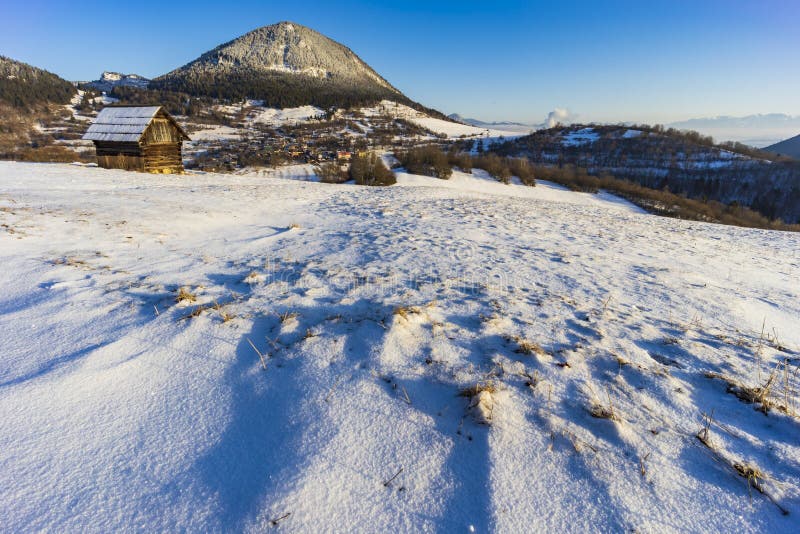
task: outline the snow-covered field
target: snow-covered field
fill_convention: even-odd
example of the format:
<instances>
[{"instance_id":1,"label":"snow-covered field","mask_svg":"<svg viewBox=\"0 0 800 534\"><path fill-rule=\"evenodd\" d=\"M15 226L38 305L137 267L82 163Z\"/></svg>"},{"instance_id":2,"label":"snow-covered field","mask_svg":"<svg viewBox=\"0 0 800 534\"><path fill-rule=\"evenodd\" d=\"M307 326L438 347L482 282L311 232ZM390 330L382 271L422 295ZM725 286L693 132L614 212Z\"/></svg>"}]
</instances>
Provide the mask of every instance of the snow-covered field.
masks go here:
<instances>
[{"instance_id":1,"label":"snow-covered field","mask_svg":"<svg viewBox=\"0 0 800 534\"><path fill-rule=\"evenodd\" d=\"M797 366L800 362L800 243L796 234L742 229L652 217L609 195L595 197L541 184L534 189L458 174L449 182L402 174L396 187L378 188L322 184L261 175L154 176L74 166L0 162L0 531L27 531L385 531L506 532L667 531L796 532L800 510L800 431ZM733 394L768 382L768 415Z\"/></svg>"},{"instance_id":2,"label":"snow-covered field","mask_svg":"<svg viewBox=\"0 0 800 534\"><path fill-rule=\"evenodd\" d=\"M280 126L286 124L295 124L305 122L319 117L325 114L324 110L310 105L301 107L282 109L262 108L253 113L252 117L247 118L256 123L261 123L273 126Z\"/></svg>"},{"instance_id":3,"label":"snow-covered field","mask_svg":"<svg viewBox=\"0 0 800 534\"><path fill-rule=\"evenodd\" d=\"M237 139L241 137L243 132L242 130L228 126L220 125L199 125L200 127L196 130L190 133L191 143L195 143L203 141L215 141L231 139Z\"/></svg>"},{"instance_id":4,"label":"snow-covered field","mask_svg":"<svg viewBox=\"0 0 800 534\"><path fill-rule=\"evenodd\" d=\"M408 106L390 101L384 100L380 104L351 111L339 110L337 117L351 119L355 116L358 124L363 131L371 131L373 118L405 119L435 134L444 136L450 139L462 138L481 139L490 142L523 136L530 132L530 128L523 132L518 128L510 127L506 130L497 128L482 128L431 117ZM324 110L313 106L280 109L264 107L261 101L249 100L235 105L216 105L214 110L233 118L241 115L243 127L239 128L225 126L197 124L190 135L194 142L219 141L238 138L258 125L266 125L276 128L288 125L296 125L320 120L325 114ZM352 132L345 130L339 133L345 135Z\"/></svg>"}]
</instances>

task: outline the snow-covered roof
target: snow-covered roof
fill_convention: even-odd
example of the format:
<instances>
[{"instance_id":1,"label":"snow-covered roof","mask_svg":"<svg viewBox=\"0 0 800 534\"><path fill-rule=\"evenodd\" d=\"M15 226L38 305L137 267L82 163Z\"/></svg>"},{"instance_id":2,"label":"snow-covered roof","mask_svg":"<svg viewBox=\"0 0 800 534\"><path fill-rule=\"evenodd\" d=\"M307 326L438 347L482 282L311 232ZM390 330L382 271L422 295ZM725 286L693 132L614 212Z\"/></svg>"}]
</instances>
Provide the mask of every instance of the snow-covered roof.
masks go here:
<instances>
[{"instance_id":1,"label":"snow-covered roof","mask_svg":"<svg viewBox=\"0 0 800 534\"><path fill-rule=\"evenodd\" d=\"M138 142L153 119L161 110L161 106L143 106L139 107L126 106L122 107L107 107L101 110L82 138L83 140L120 142ZM163 112L165 116L171 120L187 140L188 137L183 130L169 115Z\"/></svg>"}]
</instances>

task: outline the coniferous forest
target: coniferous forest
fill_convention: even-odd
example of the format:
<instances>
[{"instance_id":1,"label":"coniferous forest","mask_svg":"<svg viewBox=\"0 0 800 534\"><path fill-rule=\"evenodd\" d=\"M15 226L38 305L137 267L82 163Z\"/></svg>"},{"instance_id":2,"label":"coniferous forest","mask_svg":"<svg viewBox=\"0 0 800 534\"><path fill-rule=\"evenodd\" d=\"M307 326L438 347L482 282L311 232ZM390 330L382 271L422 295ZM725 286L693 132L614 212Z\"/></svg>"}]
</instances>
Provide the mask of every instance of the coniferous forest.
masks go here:
<instances>
[{"instance_id":1,"label":"coniferous forest","mask_svg":"<svg viewBox=\"0 0 800 534\"><path fill-rule=\"evenodd\" d=\"M16 108L31 108L46 103L67 104L76 92L75 86L71 83L50 72L5 57L0 55L0 102L8 104Z\"/></svg>"}]
</instances>

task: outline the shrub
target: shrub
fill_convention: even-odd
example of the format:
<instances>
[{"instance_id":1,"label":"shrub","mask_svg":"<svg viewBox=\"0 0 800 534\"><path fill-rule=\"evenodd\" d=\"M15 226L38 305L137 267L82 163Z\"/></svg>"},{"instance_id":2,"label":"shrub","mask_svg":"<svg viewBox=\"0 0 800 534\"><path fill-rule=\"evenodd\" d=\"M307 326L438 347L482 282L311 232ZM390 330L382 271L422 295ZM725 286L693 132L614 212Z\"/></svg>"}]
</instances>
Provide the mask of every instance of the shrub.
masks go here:
<instances>
[{"instance_id":1,"label":"shrub","mask_svg":"<svg viewBox=\"0 0 800 534\"><path fill-rule=\"evenodd\" d=\"M507 184L510 182L511 173L505 160L499 156L493 153L488 153L472 160L474 167L479 168L485 171L491 176L497 180Z\"/></svg>"},{"instance_id":2,"label":"shrub","mask_svg":"<svg viewBox=\"0 0 800 534\"><path fill-rule=\"evenodd\" d=\"M348 174L338 163L332 162L326 162L314 168L315 172L320 179L321 182L326 183L344 183L349 179Z\"/></svg>"},{"instance_id":3,"label":"shrub","mask_svg":"<svg viewBox=\"0 0 800 534\"><path fill-rule=\"evenodd\" d=\"M460 152L453 150L448 153L448 160L451 166L456 166L462 171L471 175L472 171L473 163L472 158L469 153L465 152Z\"/></svg>"},{"instance_id":4,"label":"shrub","mask_svg":"<svg viewBox=\"0 0 800 534\"><path fill-rule=\"evenodd\" d=\"M437 147L432 145L417 147L397 154L398 159L402 165L409 173L435 177L442 179L449 179L452 174L452 168L447 154Z\"/></svg>"},{"instance_id":5,"label":"shrub","mask_svg":"<svg viewBox=\"0 0 800 534\"><path fill-rule=\"evenodd\" d=\"M59 145L51 145L53 146L35 147L27 147L17 151L11 155L10 159L14 160L30 162L59 162L66 163L82 161L91 161L93 158L93 154L89 152L83 152L79 153L66 147Z\"/></svg>"},{"instance_id":6,"label":"shrub","mask_svg":"<svg viewBox=\"0 0 800 534\"><path fill-rule=\"evenodd\" d=\"M371 152L363 155L357 155L352 159L349 170L349 178L353 180L359 185L378 186L384 186L396 184L396 179L394 173L388 169L381 159L375 153Z\"/></svg>"},{"instance_id":7,"label":"shrub","mask_svg":"<svg viewBox=\"0 0 800 534\"><path fill-rule=\"evenodd\" d=\"M526 158L506 158L511 174L518 177L524 185L535 186L534 168Z\"/></svg>"}]
</instances>

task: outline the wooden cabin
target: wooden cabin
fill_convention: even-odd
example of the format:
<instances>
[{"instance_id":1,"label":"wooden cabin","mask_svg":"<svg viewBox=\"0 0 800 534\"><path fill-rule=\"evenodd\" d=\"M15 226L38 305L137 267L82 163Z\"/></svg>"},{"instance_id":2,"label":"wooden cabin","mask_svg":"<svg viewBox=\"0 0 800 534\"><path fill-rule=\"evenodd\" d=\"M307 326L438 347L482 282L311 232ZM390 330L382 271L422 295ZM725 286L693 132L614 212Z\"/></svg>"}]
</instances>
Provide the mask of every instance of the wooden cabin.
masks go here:
<instances>
[{"instance_id":1,"label":"wooden cabin","mask_svg":"<svg viewBox=\"0 0 800 534\"><path fill-rule=\"evenodd\" d=\"M180 173L184 171L182 160L182 142L190 139L177 122L160 106L112 106L102 109L82 139L94 141L98 165L103 168L118 169L157 173Z\"/></svg>"}]
</instances>

